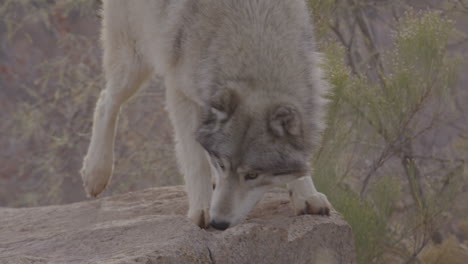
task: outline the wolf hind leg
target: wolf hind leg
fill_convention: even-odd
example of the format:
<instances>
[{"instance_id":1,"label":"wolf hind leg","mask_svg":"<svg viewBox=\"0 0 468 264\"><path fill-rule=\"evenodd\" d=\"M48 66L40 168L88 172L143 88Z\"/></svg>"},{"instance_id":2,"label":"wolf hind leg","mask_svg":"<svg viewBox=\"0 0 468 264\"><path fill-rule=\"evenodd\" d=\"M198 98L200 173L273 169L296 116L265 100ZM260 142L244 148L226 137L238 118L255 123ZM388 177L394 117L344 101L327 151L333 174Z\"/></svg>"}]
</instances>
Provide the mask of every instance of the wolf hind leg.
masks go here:
<instances>
[{"instance_id":1,"label":"wolf hind leg","mask_svg":"<svg viewBox=\"0 0 468 264\"><path fill-rule=\"evenodd\" d=\"M324 194L317 191L310 175L308 175L295 180L287 184L291 200L293 204L296 215L310 214L329 215L331 207L331 205L327 198Z\"/></svg>"},{"instance_id":2,"label":"wolf hind leg","mask_svg":"<svg viewBox=\"0 0 468 264\"><path fill-rule=\"evenodd\" d=\"M195 103L179 90L166 80L167 94L166 92L167 107L171 121L175 131L175 144L176 154L180 169L184 177L189 203L188 217L203 229L209 227L209 209L211 200L212 190L211 168L207 159L204 148L195 140L195 132L199 125L200 113L200 106Z\"/></svg>"},{"instance_id":3,"label":"wolf hind leg","mask_svg":"<svg viewBox=\"0 0 468 264\"><path fill-rule=\"evenodd\" d=\"M113 169L114 151L114 142L119 112L121 107L142 85L147 80L150 75L150 70L141 60L139 56L129 47L121 46L117 47L110 45L104 45L105 50L104 55L104 69L106 81L106 87L101 92L94 111L92 133L90 144L86 155L84 159L81 174L84 187L88 197L95 197L101 193L108 183L111 177Z\"/></svg>"}]
</instances>

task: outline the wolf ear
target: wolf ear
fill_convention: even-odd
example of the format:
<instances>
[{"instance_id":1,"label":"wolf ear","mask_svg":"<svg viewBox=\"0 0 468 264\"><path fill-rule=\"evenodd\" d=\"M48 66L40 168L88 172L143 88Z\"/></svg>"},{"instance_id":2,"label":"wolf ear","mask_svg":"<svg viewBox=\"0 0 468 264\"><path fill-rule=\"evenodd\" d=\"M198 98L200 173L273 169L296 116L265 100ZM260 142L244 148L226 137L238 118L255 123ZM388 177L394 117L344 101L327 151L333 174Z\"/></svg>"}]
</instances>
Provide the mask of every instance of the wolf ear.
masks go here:
<instances>
[{"instance_id":1,"label":"wolf ear","mask_svg":"<svg viewBox=\"0 0 468 264\"><path fill-rule=\"evenodd\" d=\"M208 108L205 112L204 124L210 124L222 123L226 121L234 112L238 103L237 98L233 91L226 89L222 89L213 94L209 101Z\"/></svg>"},{"instance_id":2,"label":"wolf ear","mask_svg":"<svg viewBox=\"0 0 468 264\"><path fill-rule=\"evenodd\" d=\"M210 103L209 103L211 107L210 111L214 114L222 119L226 119L233 114L238 103L237 97L233 91L229 89L221 89L216 92L213 95L210 99Z\"/></svg>"},{"instance_id":3,"label":"wolf ear","mask_svg":"<svg viewBox=\"0 0 468 264\"><path fill-rule=\"evenodd\" d=\"M206 107L203 112L202 119L202 124L200 130L212 132L216 131L220 126L223 123L229 119L234 112L237 105L237 98L233 91L226 89L222 89L224 90L217 91L210 99Z\"/></svg>"},{"instance_id":4,"label":"wolf ear","mask_svg":"<svg viewBox=\"0 0 468 264\"><path fill-rule=\"evenodd\" d=\"M234 92L227 89L222 89L224 90L217 91L210 99L206 107L203 111L201 119L201 123L200 127L196 130L196 139L206 150L211 149L211 147L214 143L216 133L221 129L223 125L233 114L238 104L238 99Z\"/></svg>"},{"instance_id":5,"label":"wolf ear","mask_svg":"<svg viewBox=\"0 0 468 264\"><path fill-rule=\"evenodd\" d=\"M269 120L269 128L273 135L278 137L282 137L286 135L294 136L298 136L301 134L302 128L300 116L299 111L295 107L288 105L286 106L282 105L274 107L270 113Z\"/></svg>"}]
</instances>

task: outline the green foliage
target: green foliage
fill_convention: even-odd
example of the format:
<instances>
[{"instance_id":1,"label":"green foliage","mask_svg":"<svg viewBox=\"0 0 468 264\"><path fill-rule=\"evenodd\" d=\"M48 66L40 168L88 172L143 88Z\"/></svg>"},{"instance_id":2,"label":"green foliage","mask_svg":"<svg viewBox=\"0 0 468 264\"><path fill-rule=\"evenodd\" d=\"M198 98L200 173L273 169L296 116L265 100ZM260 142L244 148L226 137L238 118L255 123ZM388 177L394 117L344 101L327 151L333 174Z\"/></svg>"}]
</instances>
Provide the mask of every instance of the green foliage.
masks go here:
<instances>
[{"instance_id":1,"label":"green foliage","mask_svg":"<svg viewBox=\"0 0 468 264\"><path fill-rule=\"evenodd\" d=\"M320 38L324 37L329 29L327 24L330 23L332 10L333 10L337 0L308 0L307 2L311 11L314 21L315 31L318 37Z\"/></svg>"},{"instance_id":2,"label":"green foliage","mask_svg":"<svg viewBox=\"0 0 468 264\"><path fill-rule=\"evenodd\" d=\"M319 190L325 192L334 206L345 218L352 227L355 235L358 263L383 263L387 251L399 252L399 258L413 257L411 251L418 252L427 244L427 234L433 231L435 221L460 192L459 185L464 165L457 164L452 172L451 181L446 184L442 192L434 185L424 192L418 191L422 183L420 170L412 158L406 163L404 157L400 163L389 162L412 154L411 145L414 139L436 125L442 112L448 109L443 105L450 99L446 95L451 94L456 81L458 61L447 54L446 46L453 31L453 22L441 17L440 13L432 11L415 12L410 9L400 20L396 28L393 48L383 52L383 70L375 69L377 79L368 74L354 73L342 58L350 58L347 48L330 38L322 40L320 46L326 57L325 67L332 90L328 96L330 102L328 108L328 127L324 134L323 143L314 160L315 168L314 178ZM417 209L407 214L399 223L405 223L403 228L390 222L396 203L403 195L400 190L409 189ZM374 161L369 169L360 196L355 190L360 187L347 180L362 178L355 174L363 171L350 169L359 161L364 159ZM312 6L320 9L313 14L329 13L334 1L310 1ZM419 240L417 248L400 251L405 247L403 242L412 236ZM431 109L431 118L424 127L418 120L419 113ZM326 36L325 28L331 22L316 18L321 36ZM369 191L365 192L368 178L380 176L372 183ZM378 173L379 169L384 166L390 167L392 172ZM409 186L402 185L401 177L407 178Z\"/></svg>"},{"instance_id":3,"label":"green foliage","mask_svg":"<svg viewBox=\"0 0 468 264\"><path fill-rule=\"evenodd\" d=\"M336 150L329 152L322 152L320 156L315 162L314 181L320 191L324 192L336 210L341 213L352 228L354 234L357 253L357 257L358 263L371 263L371 260L376 259L381 256L385 248L384 244L390 239L387 233L388 229L387 225L389 217L392 211L392 207L393 203L398 197L395 184L390 182L390 178L384 178L378 184L372 200L362 200L356 192L339 183L339 169L336 165Z\"/></svg>"},{"instance_id":4,"label":"green foliage","mask_svg":"<svg viewBox=\"0 0 468 264\"><path fill-rule=\"evenodd\" d=\"M417 13L408 12L399 24L395 38L395 49L387 53L384 60L390 62L387 68L388 72L383 76L384 84L376 83L364 77L359 78L357 85L350 85L345 94L345 99L371 126L377 132L387 141L395 140L403 131L408 132L407 127L417 112L421 110L432 96L450 92L454 85L456 78L456 60L446 57L446 46L453 24L449 21L441 18L437 12Z\"/></svg>"},{"instance_id":5,"label":"green foliage","mask_svg":"<svg viewBox=\"0 0 468 264\"><path fill-rule=\"evenodd\" d=\"M314 181L318 189L326 194L336 210L340 212L351 226L355 235L355 241L357 248L358 263L364 263L381 254L383 249L382 245L386 238L385 233L389 207L393 197L389 197L384 193L378 193L374 205L369 201L361 199L358 194L342 183L340 179L346 172L342 169L347 165L342 161L345 159L344 150L350 146L350 131L357 128L349 124L349 118L342 118L343 110L346 106L344 95L351 85L357 85L343 61L344 49L333 42L323 44L326 60L325 67L332 90L327 97L330 101L328 108L328 125L324 136L322 148L315 158L314 163ZM376 208L385 208L381 215ZM389 186L380 186L384 189Z\"/></svg>"},{"instance_id":6,"label":"green foliage","mask_svg":"<svg viewBox=\"0 0 468 264\"><path fill-rule=\"evenodd\" d=\"M395 42L397 58L395 66L410 68L421 75L430 76L437 70L437 66L442 64L446 51L446 47L449 37L453 30L453 22L446 19L441 19L440 12L433 11L417 12L410 10L401 19L396 33Z\"/></svg>"}]
</instances>

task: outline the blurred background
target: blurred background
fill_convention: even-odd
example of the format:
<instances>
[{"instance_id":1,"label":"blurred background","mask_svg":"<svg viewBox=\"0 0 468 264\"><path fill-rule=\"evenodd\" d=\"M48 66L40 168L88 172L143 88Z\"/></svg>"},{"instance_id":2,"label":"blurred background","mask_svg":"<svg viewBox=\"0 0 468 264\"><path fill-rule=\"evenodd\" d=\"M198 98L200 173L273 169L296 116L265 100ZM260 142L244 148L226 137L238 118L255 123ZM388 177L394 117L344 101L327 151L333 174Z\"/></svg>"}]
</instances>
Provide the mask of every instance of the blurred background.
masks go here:
<instances>
[{"instance_id":1,"label":"blurred background","mask_svg":"<svg viewBox=\"0 0 468 264\"><path fill-rule=\"evenodd\" d=\"M79 171L89 143L92 121L92 115L98 94L104 85L101 67L101 50L99 41L100 21L100 1L68 1L32 0L10 1L0 0L0 106L2 110L0 128L0 206L32 206L68 203L85 199ZM115 171L112 182L105 192L104 196L155 186L182 184L173 156L172 131L164 109L164 89L155 81L144 89L123 107L117 139Z\"/></svg>"},{"instance_id":2,"label":"blurred background","mask_svg":"<svg viewBox=\"0 0 468 264\"><path fill-rule=\"evenodd\" d=\"M468 257L468 174L466 167L468 157L468 0L309 0L319 49L324 55L324 67L333 88L329 95L328 128L325 132L322 146L314 156L315 171L314 178L320 190L326 193L336 209L343 214L355 233L359 263L465 263ZM0 0L0 206L23 207L62 204L85 200L79 170L90 139L92 115L97 97L104 84L101 68L101 50L99 40L101 2L96 0ZM102 196L106 196L158 186L183 184L183 179L177 169L173 151L172 132L164 107L164 87L157 77L122 108L117 137L114 177Z\"/></svg>"}]
</instances>

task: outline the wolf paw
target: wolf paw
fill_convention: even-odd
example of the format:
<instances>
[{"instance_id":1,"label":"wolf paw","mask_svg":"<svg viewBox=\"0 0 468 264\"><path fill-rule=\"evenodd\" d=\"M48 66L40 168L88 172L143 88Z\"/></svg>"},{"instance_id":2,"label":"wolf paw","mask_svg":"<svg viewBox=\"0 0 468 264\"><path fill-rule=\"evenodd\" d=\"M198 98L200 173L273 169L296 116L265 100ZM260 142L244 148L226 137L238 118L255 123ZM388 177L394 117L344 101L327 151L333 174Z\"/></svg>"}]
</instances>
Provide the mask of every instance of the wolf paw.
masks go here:
<instances>
[{"instance_id":1,"label":"wolf paw","mask_svg":"<svg viewBox=\"0 0 468 264\"><path fill-rule=\"evenodd\" d=\"M312 214L325 215L330 215L331 205L327 198L324 194L318 192L308 196L302 197L290 190L290 196L293 203L296 215Z\"/></svg>"},{"instance_id":2,"label":"wolf paw","mask_svg":"<svg viewBox=\"0 0 468 264\"><path fill-rule=\"evenodd\" d=\"M112 168L93 168L86 163L86 158L84 164L80 172L81 172L81 176L83 181L83 185L88 197L95 197L101 193L107 185L112 174Z\"/></svg>"},{"instance_id":3,"label":"wolf paw","mask_svg":"<svg viewBox=\"0 0 468 264\"><path fill-rule=\"evenodd\" d=\"M188 215L189 218L196 224L201 228L205 229L209 227L209 208L205 208L203 209L189 210Z\"/></svg>"}]
</instances>

